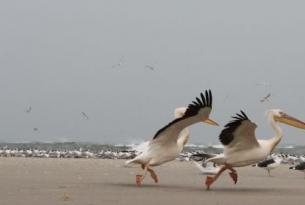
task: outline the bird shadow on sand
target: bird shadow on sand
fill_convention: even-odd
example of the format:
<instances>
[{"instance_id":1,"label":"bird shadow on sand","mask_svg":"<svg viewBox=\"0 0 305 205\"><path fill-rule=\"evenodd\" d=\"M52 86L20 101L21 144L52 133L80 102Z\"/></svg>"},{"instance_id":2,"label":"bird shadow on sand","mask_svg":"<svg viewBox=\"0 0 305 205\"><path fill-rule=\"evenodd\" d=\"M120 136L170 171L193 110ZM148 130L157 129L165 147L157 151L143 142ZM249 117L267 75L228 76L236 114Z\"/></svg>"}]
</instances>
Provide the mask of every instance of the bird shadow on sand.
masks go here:
<instances>
[{"instance_id":1,"label":"bird shadow on sand","mask_svg":"<svg viewBox=\"0 0 305 205\"><path fill-rule=\"evenodd\" d=\"M108 183L105 185L116 187L121 187L139 189L151 189L166 190L170 190L193 191L202 191L203 189L204 188L196 187L175 185L159 184L144 184L140 186L135 185L137 184L127 183Z\"/></svg>"},{"instance_id":2,"label":"bird shadow on sand","mask_svg":"<svg viewBox=\"0 0 305 205\"><path fill-rule=\"evenodd\" d=\"M291 190L291 188L284 188L278 187L274 188L258 187L222 187L216 186L211 188L211 190L206 190L205 187L176 185L158 184L143 184L143 185L139 187L134 184L128 183L108 183L104 185L106 185L114 187L121 187L137 189L157 189L161 191L171 191L192 192L199 192L214 193L241 194L260 194L264 195L277 194L277 195L290 193L298 195L301 193L296 190Z\"/></svg>"},{"instance_id":3,"label":"bird shadow on sand","mask_svg":"<svg viewBox=\"0 0 305 205\"><path fill-rule=\"evenodd\" d=\"M209 189L208 192L212 192L227 193L239 193L237 194L244 193L258 193L262 194L279 193L286 193L291 189L285 188L277 188L255 187L218 187L212 187L210 191Z\"/></svg>"}]
</instances>

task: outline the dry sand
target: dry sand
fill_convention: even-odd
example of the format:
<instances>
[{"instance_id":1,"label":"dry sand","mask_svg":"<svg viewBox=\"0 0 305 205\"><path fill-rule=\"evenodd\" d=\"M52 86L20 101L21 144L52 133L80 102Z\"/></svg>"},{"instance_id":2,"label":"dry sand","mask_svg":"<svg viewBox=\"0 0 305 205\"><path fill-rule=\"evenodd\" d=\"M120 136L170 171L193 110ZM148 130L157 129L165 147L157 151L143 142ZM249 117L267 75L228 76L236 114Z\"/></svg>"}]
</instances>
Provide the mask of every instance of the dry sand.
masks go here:
<instances>
[{"instance_id":1,"label":"dry sand","mask_svg":"<svg viewBox=\"0 0 305 205\"><path fill-rule=\"evenodd\" d=\"M146 205L177 204L222 204L231 205L245 204L249 205L258 203L267 204L304 204L305 198L305 182L303 173L289 170L287 165L272 171L273 177L268 177L264 170L251 167L239 168L239 181L235 186L226 172L216 183L210 191L206 191L203 185L204 178L191 162L172 162L155 169L160 177L160 183L156 184L147 176L142 187L135 186L135 175L140 170L136 168L122 168L124 161L120 160L80 159L42 159L20 158L0 158L0 205L55 205L59 204L98 205L127 204L126 205L142 204Z\"/></svg>"}]
</instances>

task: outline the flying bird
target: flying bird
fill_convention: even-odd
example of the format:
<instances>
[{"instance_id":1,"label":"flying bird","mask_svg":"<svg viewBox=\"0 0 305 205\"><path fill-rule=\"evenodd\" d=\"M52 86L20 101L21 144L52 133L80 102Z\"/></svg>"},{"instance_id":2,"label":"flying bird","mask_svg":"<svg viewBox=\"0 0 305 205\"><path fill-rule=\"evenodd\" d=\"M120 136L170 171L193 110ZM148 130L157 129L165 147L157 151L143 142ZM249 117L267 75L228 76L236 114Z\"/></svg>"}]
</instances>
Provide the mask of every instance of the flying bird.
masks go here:
<instances>
[{"instance_id":1,"label":"flying bird","mask_svg":"<svg viewBox=\"0 0 305 205\"><path fill-rule=\"evenodd\" d=\"M35 127L34 129L33 127L33 131L38 131L39 129Z\"/></svg>"},{"instance_id":2,"label":"flying bird","mask_svg":"<svg viewBox=\"0 0 305 205\"><path fill-rule=\"evenodd\" d=\"M266 101L269 101L270 96L271 98L271 93L269 93L259 101L261 102L262 102L262 103Z\"/></svg>"},{"instance_id":3,"label":"flying bird","mask_svg":"<svg viewBox=\"0 0 305 205\"><path fill-rule=\"evenodd\" d=\"M156 69L152 66L150 65L149 65L145 65L145 67L153 71Z\"/></svg>"},{"instance_id":4,"label":"flying bird","mask_svg":"<svg viewBox=\"0 0 305 205\"><path fill-rule=\"evenodd\" d=\"M135 153L136 151L136 156L138 156L148 151L148 150L150 146L150 141L145 141L147 142L142 143L134 148ZM189 132L188 128L184 128L186 129L182 130L179 136L180 143L181 142L183 142L183 146L187 143L190 135ZM185 106L180 108L176 108L174 113L176 119L182 117L184 114L186 110ZM152 168L149 168L148 166L147 171L149 171L151 176L156 183L159 181L159 178ZM137 185L141 185L146 173L143 175L137 175L136 177L136 181ZM137 164L130 160L126 162L126 166L128 166L132 164ZM141 166L143 170L145 168L142 164ZM181 150L182 151L183 147Z\"/></svg>"},{"instance_id":5,"label":"flying bird","mask_svg":"<svg viewBox=\"0 0 305 205\"><path fill-rule=\"evenodd\" d=\"M219 125L209 118L212 108L212 94L210 90L205 92L205 96L202 92L200 96L201 99L197 97L196 100L189 104L187 108L183 107L175 110L175 114L176 118L158 131L156 133L153 138L148 144L145 150L138 155L133 159L126 162L126 165L137 164L141 165L141 166L144 171L142 175L136 175L136 182L139 187L142 183L148 171L156 183L160 180L157 175L152 168L153 166L157 166L176 159L179 155L189 138L189 130L186 128L189 126L199 122L203 122L207 123L211 125Z\"/></svg>"},{"instance_id":6,"label":"flying bird","mask_svg":"<svg viewBox=\"0 0 305 205\"><path fill-rule=\"evenodd\" d=\"M258 86L269 87L271 84L267 82L260 82L255 84Z\"/></svg>"},{"instance_id":7,"label":"flying bird","mask_svg":"<svg viewBox=\"0 0 305 205\"><path fill-rule=\"evenodd\" d=\"M117 63L113 65L112 64L112 68L118 68L122 66L124 61L124 56L123 56L119 59L118 63Z\"/></svg>"},{"instance_id":8,"label":"flying bird","mask_svg":"<svg viewBox=\"0 0 305 205\"><path fill-rule=\"evenodd\" d=\"M88 115L84 112L81 112L81 113L86 120L90 120L89 119Z\"/></svg>"},{"instance_id":9,"label":"flying bird","mask_svg":"<svg viewBox=\"0 0 305 205\"><path fill-rule=\"evenodd\" d=\"M281 110L277 109L272 109L267 111L267 117L271 125L275 132L275 136L273 138L266 140L257 140L255 134L255 130L257 125L251 121L243 111L235 116L234 116L232 121L225 125L225 128L221 132L219 136L219 140L224 146L224 153L218 156L210 158L205 162L213 162L217 164L222 166L218 173L213 177L208 175L205 181L207 189L210 189L210 186L215 182L222 172L228 169L230 170L230 176L236 184L238 176L236 170L232 167L242 167L254 164L259 162L267 158L281 140L283 135L281 128L279 127L279 123L283 123L298 128L305 129L305 123L295 118L288 115Z\"/></svg>"},{"instance_id":10,"label":"flying bird","mask_svg":"<svg viewBox=\"0 0 305 205\"><path fill-rule=\"evenodd\" d=\"M32 111L32 107L30 106L27 110L26 108L26 113L30 113Z\"/></svg>"}]
</instances>

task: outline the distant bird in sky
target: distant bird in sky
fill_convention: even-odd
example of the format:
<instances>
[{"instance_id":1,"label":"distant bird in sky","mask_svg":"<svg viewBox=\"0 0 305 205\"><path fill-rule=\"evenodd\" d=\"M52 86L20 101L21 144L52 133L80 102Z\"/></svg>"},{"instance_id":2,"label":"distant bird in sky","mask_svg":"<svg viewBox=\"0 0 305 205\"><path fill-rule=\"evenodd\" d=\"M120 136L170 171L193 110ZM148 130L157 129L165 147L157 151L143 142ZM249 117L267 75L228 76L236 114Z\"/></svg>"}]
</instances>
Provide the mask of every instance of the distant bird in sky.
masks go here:
<instances>
[{"instance_id":1,"label":"distant bird in sky","mask_svg":"<svg viewBox=\"0 0 305 205\"><path fill-rule=\"evenodd\" d=\"M38 131L38 128L34 127L36 128L33 128L33 131Z\"/></svg>"},{"instance_id":2,"label":"distant bird in sky","mask_svg":"<svg viewBox=\"0 0 305 205\"><path fill-rule=\"evenodd\" d=\"M145 67L153 71L156 69L152 66L150 65L149 65L145 65Z\"/></svg>"},{"instance_id":3,"label":"distant bird in sky","mask_svg":"<svg viewBox=\"0 0 305 205\"><path fill-rule=\"evenodd\" d=\"M32 111L32 107L30 105L28 109L26 109L26 113L30 113Z\"/></svg>"},{"instance_id":4,"label":"distant bird in sky","mask_svg":"<svg viewBox=\"0 0 305 205\"><path fill-rule=\"evenodd\" d=\"M124 61L124 56L121 56L118 62L119 63L117 63L113 65L112 64L112 68L118 68L122 66Z\"/></svg>"},{"instance_id":5,"label":"distant bird in sky","mask_svg":"<svg viewBox=\"0 0 305 205\"><path fill-rule=\"evenodd\" d=\"M88 115L84 112L81 112L82 116L87 120L89 120L89 119Z\"/></svg>"},{"instance_id":6,"label":"distant bird in sky","mask_svg":"<svg viewBox=\"0 0 305 205\"><path fill-rule=\"evenodd\" d=\"M261 86L266 87L270 86L270 83L266 82L260 82L255 84L258 86Z\"/></svg>"},{"instance_id":7,"label":"distant bird in sky","mask_svg":"<svg viewBox=\"0 0 305 205\"><path fill-rule=\"evenodd\" d=\"M259 101L262 103L266 101L270 101L269 100L271 96L271 93L269 93Z\"/></svg>"}]
</instances>

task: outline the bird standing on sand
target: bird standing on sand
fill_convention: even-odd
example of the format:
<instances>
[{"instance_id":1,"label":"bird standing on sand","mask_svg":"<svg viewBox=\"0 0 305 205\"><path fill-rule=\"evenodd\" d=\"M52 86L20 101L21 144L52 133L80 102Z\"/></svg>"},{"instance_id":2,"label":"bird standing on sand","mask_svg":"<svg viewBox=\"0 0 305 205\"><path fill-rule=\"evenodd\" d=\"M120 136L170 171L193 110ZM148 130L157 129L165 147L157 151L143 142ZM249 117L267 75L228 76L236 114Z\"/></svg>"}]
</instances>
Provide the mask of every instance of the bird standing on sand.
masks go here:
<instances>
[{"instance_id":1,"label":"bird standing on sand","mask_svg":"<svg viewBox=\"0 0 305 205\"><path fill-rule=\"evenodd\" d=\"M241 167L251 165L266 159L269 154L273 151L277 144L281 141L283 134L281 129L278 124L280 122L298 128L305 129L305 123L299 120L288 115L281 110L277 109L267 110L267 117L271 125L275 132L275 136L273 138L266 140L257 140L255 134L255 130L257 125L249 120L249 119L243 111L235 116L233 121L229 122L222 131L219 137L220 141L224 146L224 154L209 159L205 162L213 162L219 165L222 165L222 167L219 171L214 177L210 176L207 176L206 181L206 186L208 190L213 183L214 183L221 174L221 173L227 169L231 171L229 174L236 184L238 178L236 170L232 167Z\"/></svg>"},{"instance_id":2,"label":"bird standing on sand","mask_svg":"<svg viewBox=\"0 0 305 205\"><path fill-rule=\"evenodd\" d=\"M288 168L291 169L300 171L304 172L304 180L305 178L305 162L301 162L301 163L293 167Z\"/></svg>"},{"instance_id":3,"label":"bird standing on sand","mask_svg":"<svg viewBox=\"0 0 305 205\"><path fill-rule=\"evenodd\" d=\"M256 166L264 169L267 170L269 177L271 177L271 170L275 169L275 168L279 167L282 161L282 158L277 157L273 158L267 159L256 164Z\"/></svg>"},{"instance_id":4,"label":"bird standing on sand","mask_svg":"<svg viewBox=\"0 0 305 205\"><path fill-rule=\"evenodd\" d=\"M212 162L206 163L201 164L197 162L194 162L195 165L200 171L203 175L215 175L219 172L220 168L221 167L217 166L213 163Z\"/></svg>"},{"instance_id":5,"label":"bird standing on sand","mask_svg":"<svg viewBox=\"0 0 305 205\"><path fill-rule=\"evenodd\" d=\"M162 128L155 134L153 138L148 144L145 150L133 159L126 162L126 165L133 164L139 164L144 171L142 175L136 175L136 181L137 185L141 185L145 176L148 171L155 182L158 182L158 177L154 171L151 167L160 165L173 160L177 158L188 140L189 136L188 130L184 129L191 125L200 122L204 122L213 125L218 125L217 123L209 119L210 114L212 109L212 94L210 90L205 92L205 96L202 92L201 95L201 99L197 97L195 101L186 108L180 108L176 110L176 114L177 118ZM180 134L185 137L179 137Z\"/></svg>"}]
</instances>

